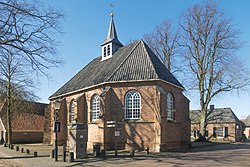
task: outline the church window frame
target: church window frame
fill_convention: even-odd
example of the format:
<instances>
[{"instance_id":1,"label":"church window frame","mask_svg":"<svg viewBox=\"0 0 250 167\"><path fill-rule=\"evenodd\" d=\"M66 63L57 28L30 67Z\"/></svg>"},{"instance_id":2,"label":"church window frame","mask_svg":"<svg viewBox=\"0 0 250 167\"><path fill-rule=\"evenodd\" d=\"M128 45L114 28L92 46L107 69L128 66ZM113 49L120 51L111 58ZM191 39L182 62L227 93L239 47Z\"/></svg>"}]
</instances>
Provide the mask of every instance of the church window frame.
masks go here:
<instances>
[{"instance_id":1,"label":"church window frame","mask_svg":"<svg viewBox=\"0 0 250 167\"><path fill-rule=\"evenodd\" d=\"M105 46L104 45L103 52L104 57L108 56L107 55L107 47Z\"/></svg>"},{"instance_id":2,"label":"church window frame","mask_svg":"<svg viewBox=\"0 0 250 167\"><path fill-rule=\"evenodd\" d=\"M107 47L107 56L110 56L111 54L111 48L109 44Z\"/></svg>"},{"instance_id":3,"label":"church window frame","mask_svg":"<svg viewBox=\"0 0 250 167\"><path fill-rule=\"evenodd\" d=\"M141 117L141 96L139 92L135 90L130 90L132 91L128 91L125 96L125 119L127 120L140 119Z\"/></svg>"},{"instance_id":4,"label":"church window frame","mask_svg":"<svg viewBox=\"0 0 250 167\"><path fill-rule=\"evenodd\" d=\"M96 94L94 95L93 96L91 102L91 120L94 121L98 120L101 118L99 117L100 111L100 96Z\"/></svg>"},{"instance_id":5,"label":"church window frame","mask_svg":"<svg viewBox=\"0 0 250 167\"><path fill-rule=\"evenodd\" d=\"M75 106L74 101L73 99L70 103L70 107L69 118L69 122L72 123L74 122L75 118Z\"/></svg>"},{"instance_id":6,"label":"church window frame","mask_svg":"<svg viewBox=\"0 0 250 167\"><path fill-rule=\"evenodd\" d=\"M175 109L174 104L175 106L174 97L172 94L173 93L168 93L166 97L166 106L167 116L167 120L174 121L175 119Z\"/></svg>"}]
</instances>

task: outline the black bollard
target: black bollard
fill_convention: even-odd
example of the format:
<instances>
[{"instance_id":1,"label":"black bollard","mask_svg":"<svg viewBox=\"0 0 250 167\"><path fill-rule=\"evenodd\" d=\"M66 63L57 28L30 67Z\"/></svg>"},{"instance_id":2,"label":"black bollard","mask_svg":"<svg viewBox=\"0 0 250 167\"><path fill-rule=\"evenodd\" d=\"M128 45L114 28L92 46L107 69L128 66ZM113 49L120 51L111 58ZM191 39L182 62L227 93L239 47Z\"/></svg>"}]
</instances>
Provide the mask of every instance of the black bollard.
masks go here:
<instances>
[{"instance_id":1,"label":"black bollard","mask_svg":"<svg viewBox=\"0 0 250 167\"><path fill-rule=\"evenodd\" d=\"M149 154L149 147L146 148L146 153Z\"/></svg>"},{"instance_id":2,"label":"black bollard","mask_svg":"<svg viewBox=\"0 0 250 167\"><path fill-rule=\"evenodd\" d=\"M69 157L68 162L74 162L74 152L69 152Z\"/></svg>"},{"instance_id":3,"label":"black bollard","mask_svg":"<svg viewBox=\"0 0 250 167\"><path fill-rule=\"evenodd\" d=\"M30 150L28 149L26 149L26 154L30 154Z\"/></svg>"},{"instance_id":4,"label":"black bollard","mask_svg":"<svg viewBox=\"0 0 250 167\"><path fill-rule=\"evenodd\" d=\"M37 157L38 155L38 153L36 152L34 152L34 157Z\"/></svg>"},{"instance_id":5,"label":"black bollard","mask_svg":"<svg viewBox=\"0 0 250 167\"><path fill-rule=\"evenodd\" d=\"M21 153L24 153L24 148L21 148Z\"/></svg>"},{"instance_id":6,"label":"black bollard","mask_svg":"<svg viewBox=\"0 0 250 167\"><path fill-rule=\"evenodd\" d=\"M16 146L16 151L19 151L19 146Z\"/></svg>"},{"instance_id":7,"label":"black bollard","mask_svg":"<svg viewBox=\"0 0 250 167\"><path fill-rule=\"evenodd\" d=\"M102 158L106 158L106 152L103 148L103 151L102 149L100 155L101 157Z\"/></svg>"},{"instance_id":8,"label":"black bollard","mask_svg":"<svg viewBox=\"0 0 250 167\"><path fill-rule=\"evenodd\" d=\"M14 149L14 145L12 143L10 146L11 151L12 150Z\"/></svg>"},{"instance_id":9,"label":"black bollard","mask_svg":"<svg viewBox=\"0 0 250 167\"><path fill-rule=\"evenodd\" d=\"M63 146L63 162L66 162L66 147L64 143Z\"/></svg>"},{"instance_id":10,"label":"black bollard","mask_svg":"<svg viewBox=\"0 0 250 167\"><path fill-rule=\"evenodd\" d=\"M134 157L134 153L135 153L134 149L131 149L130 152L130 157Z\"/></svg>"},{"instance_id":11,"label":"black bollard","mask_svg":"<svg viewBox=\"0 0 250 167\"><path fill-rule=\"evenodd\" d=\"M118 155L118 151L116 149L115 151L115 157L119 156Z\"/></svg>"}]
</instances>

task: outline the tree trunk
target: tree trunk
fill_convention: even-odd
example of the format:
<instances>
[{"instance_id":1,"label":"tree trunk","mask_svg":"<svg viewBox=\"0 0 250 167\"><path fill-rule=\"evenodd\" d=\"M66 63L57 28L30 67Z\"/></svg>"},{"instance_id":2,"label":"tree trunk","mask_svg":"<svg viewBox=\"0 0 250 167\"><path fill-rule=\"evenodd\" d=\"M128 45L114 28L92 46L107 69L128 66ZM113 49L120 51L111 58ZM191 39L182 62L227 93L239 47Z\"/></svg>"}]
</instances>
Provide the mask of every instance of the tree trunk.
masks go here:
<instances>
[{"instance_id":1,"label":"tree trunk","mask_svg":"<svg viewBox=\"0 0 250 167\"><path fill-rule=\"evenodd\" d=\"M12 136L12 132L11 117L11 84L9 79L8 82L8 87L7 102L7 143L10 144L11 144Z\"/></svg>"},{"instance_id":2,"label":"tree trunk","mask_svg":"<svg viewBox=\"0 0 250 167\"><path fill-rule=\"evenodd\" d=\"M201 142L206 142L206 136L205 138L206 130L206 125L207 127L206 120L206 111L202 110L201 113L200 124L200 128L198 141Z\"/></svg>"}]
</instances>

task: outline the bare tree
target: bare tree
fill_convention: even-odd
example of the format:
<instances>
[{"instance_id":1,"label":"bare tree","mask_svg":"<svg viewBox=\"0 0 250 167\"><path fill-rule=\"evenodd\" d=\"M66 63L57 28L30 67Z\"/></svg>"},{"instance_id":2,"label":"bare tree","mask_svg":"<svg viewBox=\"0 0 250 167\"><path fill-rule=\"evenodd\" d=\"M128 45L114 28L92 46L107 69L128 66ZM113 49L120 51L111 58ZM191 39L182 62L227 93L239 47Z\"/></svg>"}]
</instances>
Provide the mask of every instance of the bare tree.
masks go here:
<instances>
[{"instance_id":1,"label":"bare tree","mask_svg":"<svg viewBox=\"0 0 250 167\"><path fill-rule=\"evenodd\" d=\"M56 67L62 62L56 56L58 41L55 40L58 33L61 33L59 27L59 21L63 16L61 12L49 7L38 1L12 0L0 0L0 60L1 58L0 67L0 78L4 84L5 90L3 94L4 99L3 101L7 103L7 121L8 143L11 143L11 134L12 130L11 123L11 115L17 106L17 101L21 99L24 100L30 100L35 98L32 88L36 86L34 77L41 75L47 76L49 79L49 69Z\"/></svg>"},{"instance_id":2,"label":"bare tree","mask_svg":"<svg viewBox=\"0 0 250 167\"><path fill-rule=\"evenodd\" d=\"M6 106L6 114L1 113L2 118L3 116L7 120L8 138L7 136L8 142L9 143L11 143L12 135L12 117L15 111L20 111L24 108L26 108L28 103L25 104L21 101L31 100L35 100L36 98L31 89L35 87L35 85L32 78L32 73L26 66L22 60L18 55L11 51L4 49L6 50L1 50L0 59L0 75L2 79L1 80L2 91L0 92L2 97L3 97L2 102L2 108L1 112L5 112L4 111L3 107Z\"/></svg>"},{"instance_id":3,"label":"bare tree","mask_svg":"<svg viewBox=\"0 0 250 167\"><path fill-rule=\"evenodd\" d=\"M190 72L190 84L189 88L193 88L198 91L201 110L200 123L200 139L205 141L205 134L207 123L207 119L212 111L208 109L209 104L213 98L222 93L235 90L239 91L247 87L249 83L248 71L244 66L240 58L236 56L236 52L243 44L239 38L239 32L237 31L232 23L232 19L228 19L219 9L217 4L212 1L208 1L201 5L195 5L186 11L182 18L180 25L183 31L181 45L184 49L183 56L188 68L186 71L186 76L188 76L188 69Z\"/></svg>"},{"instance_id":4,"label":"bare tree","mask_svg":"<svg viewBox=\"0 0 250 167\"><path fill-rule=\"evenodd\" d=\"M160 25L156 26L156 27L151 33L144 35L144 39L149 46L164 64L168 69L169 71L174 72L178 69L176 65L174 63L173 56L175 55L178 48L177 42L178 40L178 29L176 32L172 27L172 25L170 21L168 20L164 20Z\"/></svg>"},{"instance_id":5,"label":"bare tree","mask_svg":"<svg viewBox=\"0 0 250 167\"><path fill-rule=\"evenodd\" d=\"M60 30L58 24L63 15L58 11L52 8L50 8L38 1L33 1L33 4L23 0L1 0L0 3L0 49L10 48L19 52L18 54L22 57L22 61L30 62L30 67L32 67L36 73L41 73L47 75L48 70L52 67L59 65L60 61L56 56L56 48L58 41L55 41L55 36Z\"/></svg>"}]
</instances>

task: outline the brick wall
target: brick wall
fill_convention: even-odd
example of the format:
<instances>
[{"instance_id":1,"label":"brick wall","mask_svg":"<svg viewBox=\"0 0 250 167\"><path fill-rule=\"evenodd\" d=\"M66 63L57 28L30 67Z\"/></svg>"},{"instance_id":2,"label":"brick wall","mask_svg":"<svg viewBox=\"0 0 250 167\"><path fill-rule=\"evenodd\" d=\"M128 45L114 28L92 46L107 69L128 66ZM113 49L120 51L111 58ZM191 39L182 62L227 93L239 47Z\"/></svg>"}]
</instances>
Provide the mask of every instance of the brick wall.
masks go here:
<instances>
[{"instance_id":1,"label":"brick wall","mask_svg":"<svg viewBox=\"0 0 250 167\"><path fill-rule=\"evenodd\" d=\"M235 142L241 139L236 139L238 138L236 130L236 124L234 123L222 123L220 124L208 124L206 130L208 131L208 135L207 139L208 141L221 142ZM213 137L213 129L214 127L218 128L219 127L228 127L228 136L227 138L223 137ZM199 130L199 124L192 124L191 127L192 131L197 130L195 131ZM196 140L198 137L197 135ZM192 139L195 140L195 138Z\"/></svg>"},{"instance_id":2,"label":"brick wall","mask_svg":"<svg viewBox=\"0 0 250 167\"><path fill-rule=\"evenodd\" d=\"M91 120L91 99L96 94L100 95L104 87L96 87L85 92L70 95L64 98L63 107L60 108L59 115L61 121L64 126L62 126L63 132L59 136L59 141L63 141L67 140L68 131L67 126L69 118L69 109L71 101L73 100L75 105L75 119L77 123L84 123L88 125L87 134L88 132L88 138L87 149L89 150L93 149L93 143L96 142L103 143L103 139L105 138L105 149L113 149L115 141L117 142L120 149L130 149L128 148L143 149L149 146L151 150L159 151L162 144L162 151L173 148L187 146L190 141L190 137L186 137L190 135L189 105L189 101L183 95L181 89L159 81L160 82L142 82L128 83L106 84L106 88L111 87L105 96L101 97L101 119L93 122ZM141 96L141 118L137 120L124 120L124 100L126 93L131 90L135 90L139 92ZM174 95L176 114L176 121L172 122L167 122L165 118L162 116L166 110L165 101L165 93L170 92ZM105 135L104 132L104 124L108 121L116 121L116 128L105 128ZM115 131L119 131L121 136L117 137L114 136ZM159 85L165 92L160 93L157 85ZM51 136L53 142L53 133Z\"/></svg>"},{"instance_id":3,"label":"brick wall","mask_svg":"<svg viewBox=\"0 0 250 167\"><path fill-rule=\"evenodd\" d=\"M17 132L13 131L12 134L12 143L39 143L43 142L43 132Z\"/></svg>"}]
</instances>

